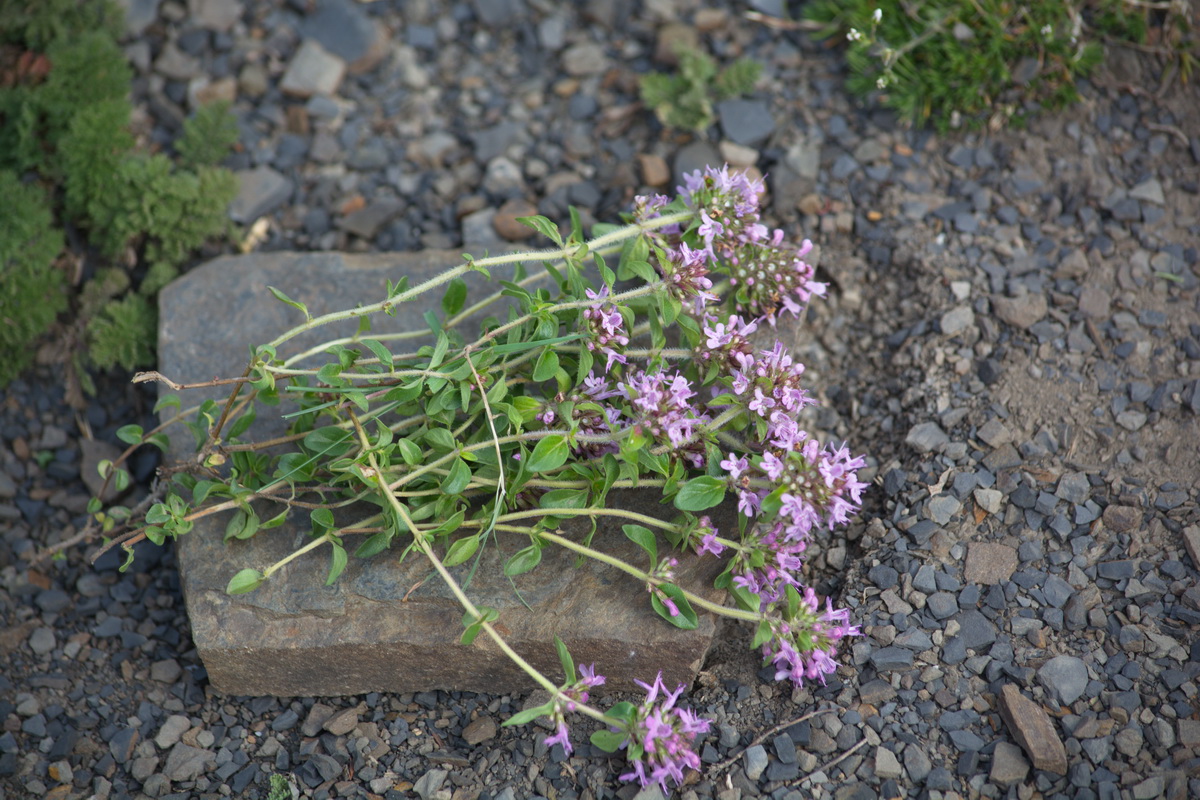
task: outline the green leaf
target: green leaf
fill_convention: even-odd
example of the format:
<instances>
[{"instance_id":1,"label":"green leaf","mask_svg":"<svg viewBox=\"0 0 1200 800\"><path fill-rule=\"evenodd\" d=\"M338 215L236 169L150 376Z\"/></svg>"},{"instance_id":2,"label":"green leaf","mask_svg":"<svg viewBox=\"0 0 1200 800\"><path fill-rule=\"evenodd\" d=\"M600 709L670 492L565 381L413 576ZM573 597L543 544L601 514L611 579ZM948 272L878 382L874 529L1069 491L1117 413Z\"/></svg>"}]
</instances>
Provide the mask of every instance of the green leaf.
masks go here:
<instances>
[{"instance_id":1,"label":"green leaf","mask_svg":"<svg viewBox=\"0 0 1200 800\"><path fill-rule=\"evenodd\" d=\"M374 339L365 339L360 342L369 349L390 372L394 367L393 356L390 350L380 342Z\"/></svg>"},{"instance_id":2,"label":"green leaf","mask_svg":"<svg viewBox=\"0 0 1200 800\"><path fill-rule=\"evenodd\" d=\"M361 558L369 558L388 548L392 537L392 531L382 531L373 535L363 542L359 546L355 551L355 556Z\"/></svg>"},{"instance_id":3,"label":"green leaf","mask_svg":"<svg viewBox=\"0 0 1200 800\"><path fill-rule=\"evenodd\" d=\"M450 451L458 449L458 445L450 431L445 428L431 428L425 435L425 441L431 446L440 451Z\"/></svg>"},{"instance_id":4,"label":"green leaf","mask_svg":"<svg viewBox=\"0 0 1200 800\"><path fill-rule=\"evenodd\" d=\"M515 553L506 563L503 570L505 575L511 577L529 572L539 564L541 559L541 547L535 544L531 544Z\"/></svg>"},{"instance_id":5,"label":"green leaf","mask_svg":"<svg viewBox=\"0 0 1200 800\"><path fill-rule=\"evenodd\" d=\"M442 563L447 567L453 567L466 561L473 556L480 546L480 534L471 535L457 540L449 547Z\"/></svg>"},{"instance_id":6,"label":"green leaf","mask_svg":"<svg viewBox=\"0 0 1200 800\"><path fill-rule=\"evenodd\" d=\"M88 514L94 514L102 510L103 504L99 497L93 497L89 499L86 510Z\"/></svg>"},{"instance_id":7,"label":"green leaf","mask_svg":"<svg viewBox=\"0 0 1200 800\"><path fill-rule=\"evenodd\" d=\"M294 300L289 297L281 291L274 287L268 286L267 288L275 298L288 305L299 310L305 315L306 321L311 320L311 316L304 304Z\"/></svg>"},{"instance_id":8,"label":"green leaf","mask_svg":"<svg viewBox=\"0 0 1200 800\"><path fill-rule=\"evenodd\" d=\"M562 434L551 434L541 439L535 447L528 461L528 467L531 472L547 472L561 467L566 461L569 455L570 449L566 436Z\"/></svg>"},{"instance_id":9,"label":"green leaf","mask_svg":"<svg viewBox=\"0 0 1200 800\"><path fill-rule=\"evenodd\" d=\"M134 445L141 444L143 437L143 428L135 424L123 426L116 431L116 437L127 444Z\"/></svg>"},{"instance_id":10,"label":"green leaf","mask_svg":"<svg viewBox=\"0 0 1200 800\"><path fill-rule=\"evenodd\" d=\"M351 431L333 426L325 426L312 431L305 436L303 441L306 448L317 454L334 458L344 455L352 446L353 435Z\"/></svg>"},{"instance_id":11,"label":"green leaf","mask_svg":"<svg viewBox=\"0 0 1200 800\"><path fill-rule=\"evenodd\" d=\"M458 313L464 306L467 295L467 287L465 281L461 278L456 277L452 279L447 288L442 300L442 308L447 317L451 317Z\"/></svg>"},{"instance_id":12,"label":"green leaf","mask_svg":"<svg viewBox=\"0 0 1200 800\"><path fill-rule=\"evenodd\" d=\"M247 539L253 536L258 530L259 522L257 515L244 509L237 509L227 524L224 537L225 542L231 539Z\"/></svg>"},{"instance_id":13,"label":"green leaf","mask_svg":"<svg viewBox=\"0 0 1200 800\"><path fill-rule=\"evenodd\" d=\"M774 635L771 629L770 622L766 619L762 619L759 623L752 641L751 648L756 649L760 647L771 639Z\"/></svg>"},{"instance_id":14,"label":"green leaf","mask_svg":"<svg viewBox=\"0 0 1200 800\"><path fill-rule=\"evenodd\" d=\"M238 572L230 581L227 587L227 594L233 595L248 593L258 588L267 579L259 570L251 568L247 568Z\"/></svg>"},{"instance_id":15,"label":"green leaf","mask_svg":"<svg viewBox=\"0 0 1200 800\"><path fill-rule=\"evenodd\" d=\"M406 439L399 439L397 445L401 456L406 464L413 465L420 463L422 460L422 450L410 440Z\"/></svg>"},{"instance_id":16,"label":"green leaf","mask_svg":"<svg viewBox=\"0 0 1200 800\"><path fill-rule=\"evenodd\" d=\"M460 456L459 458L455 458L448 474L439 487L444 494L455 496L460 495L468 485L472 476L470 468Z\"/></svg>"},{"instance_id":17,"label":"green leaf","mask_svg":"<svg viewBox=\"0 0 1200 800\"><path fill-rule=\"evenodd\" d=\"M547 380L553 377L559 368L559 360L557 354L551 349L548 346L540 355L534 368L532 376L533 380L538 382Z\"/></svg>"},{"instance_id":18,"label":"green leaf","mask_svg":"<svg viewBox=\"0 0 1200 800\"><path fill-rule=\"evenodd\" d=\"M787 487L782 486L777 488L764 497L760 505L760 514L763 519L770 519L776 516L782 507L782 496Z\"/></svg>"},{"instance_id":19,"label":"green leaf","mask_svg":"<svg viewBox=\"0 0 1200 800\"><path fill-rule=\"evenodd\" d=\"M652 566L657 564L657 542L654 533L647 528L639 525L631 524L622 525L622 530L629 539L641 547L649 555Z\"/></svg>"},{"instance_id":20,"label":"green leaf","mask_svg":"<svg viewBox=\"0 0 1200 800\"><path fill-rule=\"evenodd\" d=\"M326 586L331 586L342 573L347 565L348 558L344 547L338 539L334 538L330 540L332 544L331 553L331 564L329 573L325 583Z\"/></svg>"},{"instance_id":21,"label":"green leaf","mask_svg":"<svg viewBox=\"0 0 1200 800\"><path fill-rule=\"evenodd\" d=\"M670 598L675 604L680 614L672 616L668 608L659 597L657 592L651 593L651 603L657 613L673 625L684 630L693 630L697 627L698 621L697 615L687 599L682 589L673 584L661 584L656 588Z\"/></svg>"},{"instance_id":22,"label":"green leaf","mask_svg":"<svg viewBox=\"0 0 1200 800\"><path fill-rule=\"evenodd\" d=\"M546 217L538 215L538 216L517 217L516 221L540 233L553 241L561 247L564 243L556 225Z\"/></svg>"},{"instance_id":23,"label":"green leaf","mask_svg":"<svg viewBox=\"0 0 1200 800\"><path fill-rule=\"evenodd\" d=\"M125 469L116 469L114 473L114 485L117 492L124 492L132 483L130 475Z\"/></svg>"},{"instance_id":24,"label":"green leaf","mask_svg":"<svg viewBox=\"0 0 1200 800\"><path fill-rule=\"evenodd\" d=\"M313 533L318 536L323 535L334 527L334 518L331 509L327 508L315 508L310 513L310 520Z\"/></svg>"},{"instance_id":25,"label":"green leaf","mask_svg":"<svg viewBox=\"0 0 1200 800\"><path fill-rule=\"evenodd\" d=\"M167 452L170 445L168 437L165 433L161 433L150 434L144 438L144 443L150 444L156 447L162 452Z\"/></svg>"},{"instance_id":26,"label":"green leaf","mask_svg":"<svg viewBox=\"0 0 1200 800\"><path fill-rule=\"evenodd\" d=\"M502 727L507 726L514 726L524 724L543 716L552 714L554 709L554 702L550 701L545 704L535 707L523 710L513 715L502 723Z\"/></svg>"},{"instance_id":27,"label":"green leaf","mask_svg":"<svg viewBox=\"0 0 1200 800\"><path fill-rule=\"evenodd\" d=\"M463 634L460 638L460 643L464 645L471 645L482 629L482 625L475 623L466 627Z\"/></svg>"},{"instance_id":28,"label":"green leaf","mask_svg":"<svg viewBox=\"0 0 1200 800\"><path fill-rule=\"evenodd\" d=\"M440 366L449 348L449 339L444 331L438 333L437 340L428 366L431 370Z\"/></svg>"},{"instance_id":29,"label":"green leaf","mask_svg":"<svg viewBox=\"0 0 1200 800\"><path fill-rule=\"evenodd\" d=\"M170 516L166 504L162 503L154 503L146 513L145 520L149 525L161 525L169 520Z\"/></svg>"},{"instance_id":30,"label":"green leaf","mask_svg":"<svg viewBox=\"0 0 1200 800\"><path fill-rule=\"evenodd\" d=\"M573 660L564 642L555 634L554 641L564 672L565 678L565 683L574 683L576 680L576 672Z\"/></svg>"},{"instance_id":31,"label":"green leaf","mask_svg":"<svg viewBox=\"0 0 1200 800\"><path fill-rule=\"evenodd\" d=\"M541 497L539 504L541 508L550 509L581 509L587 507L589 496L588 490L564 488L550 491Z\"/></svg>"},{"instance_id":32,"label":"green leaf","mask_svg":"<svg viewBox=\"0 0 1200 800\"><path fill-rule=\"evenodd\" d=\"M592 733L590 737L590 743L594 746L607 753L615 753L628 738L626 733L622 731L599 730Z\"/></svg>"},{"instance_id":33,"label":"green leaf","mask_svg":"<svg viewBox=\"0 0 1200 800\"><path fill-rule=\"evenodd\" d=\"M177 395L169 394L159 398L154 407L153 413L157 414L168 408L173 408L178 412L181 408L181 400Z\"/></svg>"},{"instance_id":34,"label":"green leaf","mask_svg":"<svg viewBox=\"0 0 1200 800\"><path fill-rule=\"evenodd\" d=\"M678 509L686 511L698 511L710 508L719 504L724 498L726 489L724 480L709 476L701 476L688 481L674 498L674 504Z\"/></svg>"},{"instance_id":35,"label":"green leaf","mask_svg":"<svg viewBox=\"0 0 1200 800\"><path fill-rule=\"evenodd\" d=\"M250 405L245 412L236 419L230 427L227 436L231 439L241 436L253 424L256 419L256 411L253 405Z\"/></svg>"},{"instance_id":36,"label":"green leaf","mask_svg":"<svg viewBox=\"0 0 1200 800\"><path fill-rule=\"evenodd\" d=\"M655 283L659 278L653 267L646 261L641 261L629 260L624 266L636 276L641 278L645 283Z\"/></svg>"}]
</instances>

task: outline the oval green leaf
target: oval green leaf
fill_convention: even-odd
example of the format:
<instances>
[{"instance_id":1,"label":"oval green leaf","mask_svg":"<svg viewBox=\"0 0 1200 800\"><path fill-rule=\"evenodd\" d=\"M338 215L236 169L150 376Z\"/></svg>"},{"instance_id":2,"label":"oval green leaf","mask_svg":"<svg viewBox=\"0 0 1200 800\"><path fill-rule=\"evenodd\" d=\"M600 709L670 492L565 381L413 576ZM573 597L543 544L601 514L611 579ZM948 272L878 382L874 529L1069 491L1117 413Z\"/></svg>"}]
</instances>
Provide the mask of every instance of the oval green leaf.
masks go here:
<instances>
[{"instance_id":1,"label":"oval green leaf","mask_svg":"<svg viewBox=\"0 0 1200 800\"><path fill-rule=\"evenodd\" d=\"M567 460L570 450L565 434L552 434L541 439L535 447L529 459L528 466L532 472L547 472L561 467Z\"/></svg>"},{"instance_id":2,"label":"oval green leaf","mask_svg":"<svg viewBox=\"0 0 1200 800\"><path fill-rule=\"evenodd\" d=\"M478 549L480 543L479 534L461 538L455 541L450 547L447 552L443 562L446 567L453 567L466 561L473 556Z\"/></svg>"},{"instance_id":3,"label":"oval green leaf","mask_svg":"<svg viewBox=\"0 0 1200 800\"><path fill-rule=\"evenodd\" d=\"M233 595L248 593L258 588L265 581L265 577L258 569L248 568L240 571L231 579L227 587L227 594Z\"/></svg>"},{"instance_id":4,"label":"oval green leaf","mask_svg":"<svg viewBox=\"0 0 1200 800\"><path fill-rule=\"evenodd\" d=\"M710 476L700 476L685 483L674 499L674 504L678 509L686 511L701 511L717 505L724 499L726 489L724 480Z\"/></svg>"}]
</instances>

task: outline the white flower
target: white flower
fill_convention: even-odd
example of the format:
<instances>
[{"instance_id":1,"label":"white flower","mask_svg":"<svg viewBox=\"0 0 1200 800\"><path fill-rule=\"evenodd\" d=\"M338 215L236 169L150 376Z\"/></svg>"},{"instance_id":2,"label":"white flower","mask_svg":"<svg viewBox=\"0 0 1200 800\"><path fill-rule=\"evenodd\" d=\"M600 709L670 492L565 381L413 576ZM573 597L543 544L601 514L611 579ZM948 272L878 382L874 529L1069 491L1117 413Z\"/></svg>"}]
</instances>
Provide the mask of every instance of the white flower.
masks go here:
<instances>
[{"instance_id":1,"label":"white flower","mask_svg":"<svg viewBox=\"0 0 1200 800\"><path fill-rule=\"evenodd\" d=\"M885 88L888 84L886 76L881 76L877 79L876 84L877 88L881 90Z\"/></svg>"},{"instance_id":2,"label":"white flower","mask_svg":"<svg viewBox=\"0 0 1200 800\"><path fill-rule=\"evenodd\" d=\"M1053 30L1052 26L1049 24L1045 24L1041 29L1041 33L1043 37L1048 37L1052 34Z\"/></svg>"},{"instance_id":3,"label":"white flower","mask_svg":"<svg viewBox=\"0 0 1200 800\"><path fill-rule=\"evenodd\" d=\"M847 39L852 42L859 41L863 40L863 34L856 29L851 28L847 35Z\"/></svg>"},{"instance_id":4,"label":"white flower","mask_svg":"<svg viewBox=\"0 0 1200 800\"><path fill-rule=\"evenodd\" d=\"M880 8L876 8L873 13L873 20L876 24L880 23L882 16L882 12Z\"/></svg>"}]
</instances>

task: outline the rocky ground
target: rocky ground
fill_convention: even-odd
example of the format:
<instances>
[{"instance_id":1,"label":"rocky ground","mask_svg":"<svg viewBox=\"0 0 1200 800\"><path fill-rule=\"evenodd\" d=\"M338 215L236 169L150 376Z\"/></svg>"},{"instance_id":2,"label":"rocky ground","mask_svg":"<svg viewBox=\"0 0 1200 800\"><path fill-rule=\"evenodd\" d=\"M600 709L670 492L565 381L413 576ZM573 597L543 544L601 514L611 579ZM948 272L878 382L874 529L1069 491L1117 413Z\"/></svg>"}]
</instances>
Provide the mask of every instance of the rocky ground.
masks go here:
<instances>
[{"instance_id":1,"label":"rocky ground","mask_svg":"<svg viewBox=\"0 0 1200 800\"><path fill-rule=\"evenodd\" d=\"M825 402L814 425L870 457L873 483L860 522L829 537L809 566L813 582L851 608L866 633L845 652L837 679L817 691L785 689L760 672L745 631L729 629L688 697L715 724L684 797L1172 798L1200 797L1200 587L1200 385L1200 98L1194 87L1158 86L1160 64L1140 53L1114 51L1078 106L1020 129L944 136L910 131L846 96L839 54L743 15L760 4L598 1L582 12L543 0L474 0L460 3L273 0L127 0L140 130L150 144L170 141L191 104L209 96L234 98L242 136L229 166L244 172L243 191L231 213L257 249L501 249L528 208L561 219L570 203L612 221L637 192L674 186L681 171L722 160L767 173L772 221L817 242L831 288L796 343ZM109 555L93 568L78 547L63 560L33 564L38 551L83 527L89 467L121 424L146 418L151 399L115 376L84 411L65 405L61 372L48 349L42 366L8 388L0 412L0 795L37 798L266 797L271 774L284 774L298 797L553 798L632 796L616 779L624 763L582 745L572 756L544 748L541 728L497 728L527 697L437 693L327 698L236 698L213 694L191 643L171 551L150 555L124 575ZM765 65L758 91L744 104L723 107L711 140L667 133L636 102L636 81L672 39L696 36L723 59L747 55ZM143 488L156 466L147 458L135 465Z\"/></svg>"}]
</instances>

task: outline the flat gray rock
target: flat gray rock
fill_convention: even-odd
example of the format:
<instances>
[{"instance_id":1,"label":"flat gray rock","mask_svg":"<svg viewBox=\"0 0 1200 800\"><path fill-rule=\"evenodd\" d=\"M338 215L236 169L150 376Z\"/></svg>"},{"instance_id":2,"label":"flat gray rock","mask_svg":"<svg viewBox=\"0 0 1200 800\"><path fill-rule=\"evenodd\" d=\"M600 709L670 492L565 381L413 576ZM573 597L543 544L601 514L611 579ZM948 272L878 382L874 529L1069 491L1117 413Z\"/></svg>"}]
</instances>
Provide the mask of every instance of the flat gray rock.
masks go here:
<instances>
[{"instance_id":1,"label":"flat gray rock","mask_svg":"<svg viewBox=\"0 0 1200 800\"><path fill-rule=\"evenodd\" d=\"M398 563L399 547L367 560L353 558L336 584L325 587L328 553L297 559L255 592L231 597L224 592L230 578L244 567L271 565L291 552L306 528L292 522L246 541L223 544L224 515L203 518L177 543L180 575L196 646L215 689L230 695L309 696L444 689L501 693L532 688L532 682L482 634L469 646L460 645L462 609L418 555ZM243 372L249 345L271 339L300 322L299 313L272 298L266 287L274 286L319 314L382 298L386 280L408 275L413 286L461 262L460 252L427 252L365 255L274 253L219 258L187 274L160 293L159 371L176 382L199 381ZM633 679L652 680L660 668L668 685L693 679L717 629L712 615L702 614L696 631L680 631L653 614L643 586L614 569L589 563L576 570L573 556L548 547L538 569L514 579L519 598L498 567L524 543L503 539L487 551L468 592L476 602L497 608L510 645L555 681L562 672L551 639L555 633L567 643L577 664L593 664L609 678L605 690L634 689ZM682 557L676 582L717 602L724 596L710 586L720 564L713 558ZM644 563L645 555L621 534L619 523L603 518L594 542L633 563ZM420 316L438 300L408 304L393 318L376 318L374 333L424 327ZM336 335L352 335L353 325L315 330L286 343L281 358ZM609 503L657 515L669 512L649 493L626 492ZM252 438L282 434L285 423L261 406ZM191 434L174 431L172 460L191 455ZM183 393L185 406L226 394L205 388ZM482 276L472 274L468 281L473 297L481 297ZM461 581L469 564L454 570Z\"/></svg>"}]
</instances>

